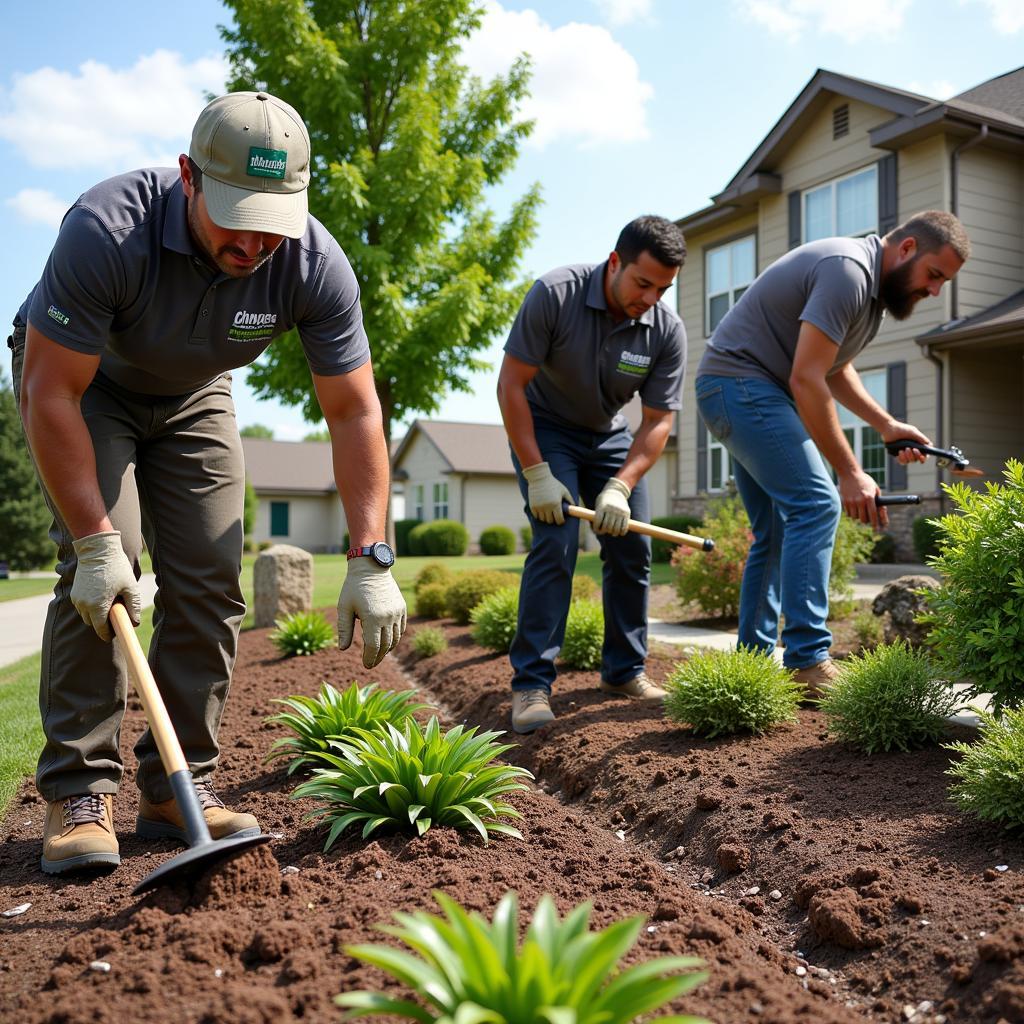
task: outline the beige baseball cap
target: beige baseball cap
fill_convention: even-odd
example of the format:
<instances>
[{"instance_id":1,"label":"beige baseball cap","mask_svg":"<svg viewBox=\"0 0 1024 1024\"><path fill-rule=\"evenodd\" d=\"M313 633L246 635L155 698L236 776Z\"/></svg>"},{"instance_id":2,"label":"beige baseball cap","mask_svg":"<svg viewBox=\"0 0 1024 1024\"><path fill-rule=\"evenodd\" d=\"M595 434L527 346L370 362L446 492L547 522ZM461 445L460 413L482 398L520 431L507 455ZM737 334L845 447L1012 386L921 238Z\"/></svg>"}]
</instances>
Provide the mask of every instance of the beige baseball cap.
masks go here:
<instances>
[{"instance_id":1,"label":"beige baseball cap","mask_svg":"<svg viewBox=\"0 0 1024 1024\"><path fill-rule=\"evenodd\" d=\"M209 216L218 227L243 231L257 231L297 238L303 235L307 223L311 152L309 136L301 118L290 105L265 92L233 92L215 99L202 111L194 127L189 155L203 173L202 188Z\"/></svg>"}]
</instances>

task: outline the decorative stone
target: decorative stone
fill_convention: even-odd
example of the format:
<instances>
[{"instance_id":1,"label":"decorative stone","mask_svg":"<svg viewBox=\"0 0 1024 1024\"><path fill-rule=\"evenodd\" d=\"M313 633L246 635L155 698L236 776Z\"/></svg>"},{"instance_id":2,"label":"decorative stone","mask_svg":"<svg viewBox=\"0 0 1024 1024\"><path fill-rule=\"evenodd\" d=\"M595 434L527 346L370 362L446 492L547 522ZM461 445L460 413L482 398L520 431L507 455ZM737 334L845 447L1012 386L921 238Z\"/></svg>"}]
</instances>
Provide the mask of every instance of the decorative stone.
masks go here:
<instances>
[{"instance_id":1,"label":"decorative stone","mask_svg":"<svg viewBox=\"0 0 1024 1024\"><path fill-rule=\"evenodd\" d=\"M2 916L8 918L22 915L28 911L32 905L31 903L24 903L2 912Z\"/></svg>"},{"instance_id":2,"label":"decorative stone","mask_svg":"<svg viewBox=\"0 0 1024 1024\"><path fill-rule=\"evenodd\" d=\"M873 601L872 610L877 617L889 612L885 627L885 642L891 643L899 639L905 639L914 647L922 646L927 636L928 627L915 621L918 615L927 609L927 593L939 589L940 583L931 576L911 574L899 577L887 583Z\"/></svg>"},{"instance_id":3,"label":"decorative stone","mask_svg":"<svg viewBox=\"0 0 1024 1024\"><path fill-rule=\"evenodd\" d=\"M313 557L308 551L289 545L273 545L258 555L254 565L254 618L257 629L273 626L276 620L295 613L309 611L312 605L313 583Z\"/></svg>"}]
</instances>

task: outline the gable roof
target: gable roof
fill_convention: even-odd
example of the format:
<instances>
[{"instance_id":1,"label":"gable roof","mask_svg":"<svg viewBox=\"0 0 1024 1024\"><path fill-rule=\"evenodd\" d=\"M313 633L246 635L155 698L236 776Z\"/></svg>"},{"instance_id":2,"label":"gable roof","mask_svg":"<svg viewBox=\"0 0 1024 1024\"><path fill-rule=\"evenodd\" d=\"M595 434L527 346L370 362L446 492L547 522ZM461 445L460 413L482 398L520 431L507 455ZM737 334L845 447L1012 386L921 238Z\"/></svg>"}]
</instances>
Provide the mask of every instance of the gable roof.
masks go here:
<instances>
[{"instance_id":1,"label":"gable roof","mask_svg":"<svg viewBox=\"0 0 1024 1024\"><path fill-rule=\"evenodd\" d=\"M446 464L446 472L509 475L514 474L505 428L501 424L461 422L417 419L413 423L393 454L392 464L395 471L399 471L401 462L413 439L418 433L422 433L436 449Z\"/></svg>"},{"instance_id":2,"label":"gable roof","mask_svg":"<svg viewBox=\"0 0 1024 1024\"><path fill-rule=\"evenodd\" d=\"M946 323L918 337L917 343L939 349L958 346L982 339L990 340L1005 337L1012 339L1024 337L1024 288L1008 297L970 316Z\"/></svg>"},{"instance_id":3,"label":"gable roof","mask_svg":"<svg viewBox=\"0 0 1024 1024\"><path fill-rule=\"evenodd\" d=\"M978 106L1010 115L1020 120L1024 120L1024 66L989 80L959 94L953 100L961 102L969 102Z\"/></svg>"},{"instance_id":4,"label":"gable roof","mask_svg":"<svg viewBox=\"0 0 1024 1024\"><path fill-rule=\"evenodd\" d=\"M256 491L262 493L304 493L330 494L336 491L330 442L289 442L260 438L242 437L242 443L246 474Z\"/></svg>"}]
</instances>

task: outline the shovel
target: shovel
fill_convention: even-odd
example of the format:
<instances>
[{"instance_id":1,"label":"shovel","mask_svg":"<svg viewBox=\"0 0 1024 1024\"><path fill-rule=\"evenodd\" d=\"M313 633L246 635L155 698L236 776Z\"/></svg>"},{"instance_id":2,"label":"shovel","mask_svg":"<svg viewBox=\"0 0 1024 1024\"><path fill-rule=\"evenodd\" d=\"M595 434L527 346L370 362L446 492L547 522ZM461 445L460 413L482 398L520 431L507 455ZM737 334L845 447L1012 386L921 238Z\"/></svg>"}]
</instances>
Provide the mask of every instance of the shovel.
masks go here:
<instances>
[{"instance_id":1,"label":"shovel","mask_svg":"<svg viewBox=\"0 0 1024 1024\"><path fill-rule=\"evenodd\" d=\"M936 465L941 468L949 468L950 472L956 475L968 477L980 477L985 475L984 471L970 466L969 461L958 447L951 445L946 449L936 447L924 444L911 439L899 439L886 444L887 452L895 457L903 449L913 449L936 458Z\"/></svg>"},{"instance_id":2,"label":"shovel","mask_svg":"<svg viewBox=\"0 0 1024 1024\"><path fill-rule=\"evenodd\" d=\"M676 544L695 548L708 552L714 550L714 541L709 538L705 538L630 519L627 524L628 531L649 536L653 538ZM566 504L562 506L569 515L592 523L597 515L594 511L583 507L570 504Z\"/></svg>"},{"instance_id":3,"label":"shovel","mask_svg":"<svg viewBox=\"0 0 1024 1024\"><path fill-rule=\"evenodd\" d=\"M142 704L173 794L184 821L189 848L163 864L143 879L133 890L134 895L205 869L221 858L269 842L271 837L267 835L228 837L214 842L209 832L188 766L127 611L119 601L110 608L110 621L126 655L132 680Z\"/></svg>"}]
</instances>

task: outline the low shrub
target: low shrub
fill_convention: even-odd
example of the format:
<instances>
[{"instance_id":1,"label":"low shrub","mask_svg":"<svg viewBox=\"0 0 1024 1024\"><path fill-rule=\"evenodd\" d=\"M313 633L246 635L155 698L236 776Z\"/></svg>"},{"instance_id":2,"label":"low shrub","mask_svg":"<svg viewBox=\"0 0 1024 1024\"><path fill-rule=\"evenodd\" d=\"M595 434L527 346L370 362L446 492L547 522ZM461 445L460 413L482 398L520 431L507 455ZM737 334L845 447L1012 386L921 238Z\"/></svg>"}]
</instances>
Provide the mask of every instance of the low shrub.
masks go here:
<instances>
[{"instance_id":1,"label":"low shrub","mask_svg":"<svg viewBox=\"0 0 1024 1024\"><path fill-rule=\"evenodd\" d=\"M994 822L1007 828L1020 829L1024 824L1024 708L1006 707L999 718L990 713L977 709L980 718L979 739L975 743L953 742L945 747L961 755L961 760L951 764L945 773L958 780L950 785L950 797L959 809L982 820Z\"/></svg>"},{"instance_id":2,"label":"low shrub","mask_svg":"<svg viewBox=\"0 0 1024 1024\"><path fill-rule=\"evenodd\" d=\"M829 732L871 754L895 749L906 751L937 742L946 732L947 718L962 703L944 680L937 680L934 664L927 654L911 647L907 641L900 640L890 644L884 644L844 661L839 679L828 688L818 704L828 719Z\"/></svg>"},{"instance_id":3,"label":"low shrub","mask_svg":"<svg viewBox=\"0 0 1024 1024\"><path fill-rule=\"evenodd\" d=\"M385 723L400 726L416 712L429 709L431 705L415 702L416 690L398 691L379 690L375 683L360 687L355 681L342 693L324 681L316 698L298 695L272 700L289 710L265 718L266 722L284 726L292 731L295 735L275 740L266 761L284 757L292 758L288 768L289 775L301 765L315 762L314 754L328 750L331 742L354 735L357 730L379 728Z\"/></svg>"},{"instance_id":4,"label":"low shrub","mask_svg":"<svg viewBox=\"0 0 1024 1024\"><path fill-rule=\"evenodd\" d=\"M401 730L387 723L381 731L365 730L314 755L322 766L314 770L313 777L295 788L293 799L312 798L321 804L305 818L320 818L330 826L325 851L351 826L361 824L364 839L383 828L423 835L434 825L476 830L486 844L492 832L523 838L518 830L500 819L522 817L516 809L498 798L507 792L528 789L520 780L534 777L526 768L492 762L515 745L494 742L501 732L477 733L477 729L457 726L442 734L437 717L432 717L425 727L408 718Z\"/></svg>"},{"instance_id":5,"label":"low shrub","mask_svg":"<svg viewBox=\"0 0 1024 1024\"><path fill-rule=\"evenodd\" d=\"M671 515L652 518L651 524L680 532L691 534L698 532L703 528L703 521L698 517L683 515ZM677 545L667 541L652 538L652 562L668 563Z\"/></svg>"},{"instance_id":6,"label":"low shrub","mask_svg":"<svg viewBox=\"0 0 1024 1024\"><path fill-rule=\"evenodd\" d=\"M460 556L465 554L469 543L469 534L462 523L453 520L439 519L417 525L411 529L407 537L411 555L440 556Z\"/></svg>"},{"instance_id":7,"label":"low shrub","mask_svg":"<svg viewBox=\"0 0 1024 1024\"><path fill-rule=\"evenodd\" d=\"M422 628L417 630L412 642L414 651L418 657L431 657L448 649L448 642L442 630L434 628Z\"/></svg>"},{"instance_id":8,"label":"low shrub","mask_svg":"<svg viewBox=\"0 0 1024 1024\"><path fill-rule=\"evenodd\" d=\"M506 526L496 525L484 529L480 535L479 542L481 553L490 556L514 554L516 545L516 539L514 531Z\"/></svg>"},{"instance_id":9,"label":"low shrub","mask_svg":"<svg viewBox=\"0 0 1024 1024\"><path fill-rule=\"evenodd\" d=\"M427 583L416 592L415 603L415 609L416 615L434 619L446 617L447 611L447 584L442 582Z\"/></svg>"},{"instance_id":10,"label":"low shrub","mask_svg":"<svg viewBox=\"0 0 1024 1024\"><path fill-rule=\"evenodd\" d=\"M743 571L752 539L747 514L738 495L732 495L716 502L710 509L704 520L703 532L714 539L716 548L706 553L690 547L677 547L671 556L671 562L676 568L676 587L680 600L685 603L696 602L706 614L734 617L738 614L740 589Z\"/></svg>"},{"instance_id":11,"label":"low shrub","mask_svg":"<svg viewBox=\"0 0 1024 1024\"><path fill-rule=\"evenodd\" d=\"M876 534L875 542L870 555L870 562L876 564L893 564L896 560L896 542L894 536L888 533Z\"/></svg>"},{"instance_id":12,"label":"low shrub","mask_svg":"<svg viewBox=\"0 0 1024 1024\"><path fill-rule=\"evenodd\" d=\"M868 607L856 613L853 622L855 633L861 646L866 648L877 645L882 642L884 631L882 617L875 615Z\"/></svg>"},{"instance_id":13,"label":"low shrub","mask_svg":"<svg viewBox=\"0 0 1024 1024\"><path fill-rule=\"evenodd\" d=\"M506 587L490 594L471 610L471 619L473 626L472 635L475 642L481 646L499 653L508 653L516 631L519 601L519 587Z\"/></svg>"},{"instance_id":14,"label":"low shrub","mask_svg":"<svg viewBox=\"0 0 1024 1024\"><path fill-rule=\"evenodd\" d=\"M696 735L708 737L744 732L761 734L777 724L796 720L796 712L803 690L787 670L768 653L750 648L741 648L733 651L706 650L693 653L687 661L678 663L666 682L665 712L668 718L676 723L689 725Z\"/></svg>"},{"instance_id":15,"label":"low shrub","mask_svg":"<svg viewBox=\"0 0 1024 1024\"><path fill-rule=\"evenodd\" d=\"M446 601L448 614L455 618L458 623L465 625L469 623L472 610L487 596L506 587L519 587L520 578L517 574L503 571L482 569L463 572L455 575L446 590Z\"/></svg>"},{"instance_id":16,"label":"low shrub","mask_svg":"<svg viewBox=\"0 0 1024 1024\"><path fill-rule=\"evenodd\" d=\"M529 552L532 546L532 526L528 524L521 527L519 533L520 542L523 550Z\"/></svg>"},{"instance_id":17,"label":"low shrub","mask_svg":"<svg viewBox=\"0 0 1024 1024\"><path fill-rule=\"evenodd\" d=\"M275 622L276 628L268 637L285 656L308 656L330 645L334 640L335 636L333 628L319 612L297 612Z\"/></svg>"},{"instance_id":18,"label":"low shrub","mask_svg":"<svg viewBox=\"0 0 1024 1024\"><path fill-rule=\"evenodd\" d=\"M438 583L447 586L455 576L448 567L440 563L432 562L422 567L415 577L413 590L418 596L422 588L430 584Z\"/></svg>"},{"instance_id":19,"label":"low shrub","mask_svg":"<svg viewBox=\"0 0 1024 1024\"><path fill-rule=\"evenodd\" d=\"M869 526L851 518L845 514L840 517L831 561L829 585L830 604L853 599L853 583L856 577L856 564L869 561L877 536Z\"/></svg>"},{"instance_id":20,"label":"low shrub","mask_svg":"<svg viewBox=\"0 0 1024 1024\"><path fill-rule=\"evenodd\" d=\"M403 557L411 555L411 551L409 545L409 534L416 526L420 525L421 521L417 519L401 519L394 522L395 538L395 548L396 556Z\"/></svg>"},{"instance_id":21,"label":"low shrub","mask_svg":"<svg viewBox=\"0 0 1024 1024\"><path fill-rule=\"evenodd\" d=\"M917 516L912 523L912 540L914 549L919 562L927 563L939 553L939 546L942 535L942 531L937 520L924 516Z\"/></svg>"},{"instance_id":22,"label":"low shrub","mask_svg":"<svg viewBox=\"0 0 1024 1024\"><path fill-rule=\"evenodd\" d=\"M691 1016L645 1017L695 988L707 978L702 961L693 957L667 956L624 967L619 963L638 940L646 919L637 915L592 932L589 927L592 904L580 904L561 921L551 896L542 895L520 944L518 899L514 890L504 893L490 923L478 913L468 911L442 892L434 891L434 897L444 913L444 918L421 911L393 914L396 926L379 926L381 930L405 944L411 953L382 944L346 945L345 953L372 965L412 989L419 1001L404 1001L390 994L360 990L337 995L334 1001L355 1017L384 1015L423 1022L507 1022L628 1024L640 1018L685 1024L708 1024Z\"/></svg>"},{"instance_id":23,"label":"low shrub","mask_svg":"<svg viewBox=\"0 0 1024 1024\"><path fill-rule=\"evenodd\" d=\"M571 603L568 614L565 635L560 654L562 661L570 667L582 670L595 670L600 667L604 637L604 623L602 606L596 602L584 599Z\"/></svg>"},{"instance_id":24,"label":"low shrub","mask_svg":"<svg viewBox=\"0 0 1024 1024\"><path fill-rule=\"evenodd\" d=\"M572 577L572 584L571 601L575 603L579 601L599 601L601 596L601 586L588 575L579 574Z\"/></svg>"}]
</instances>

